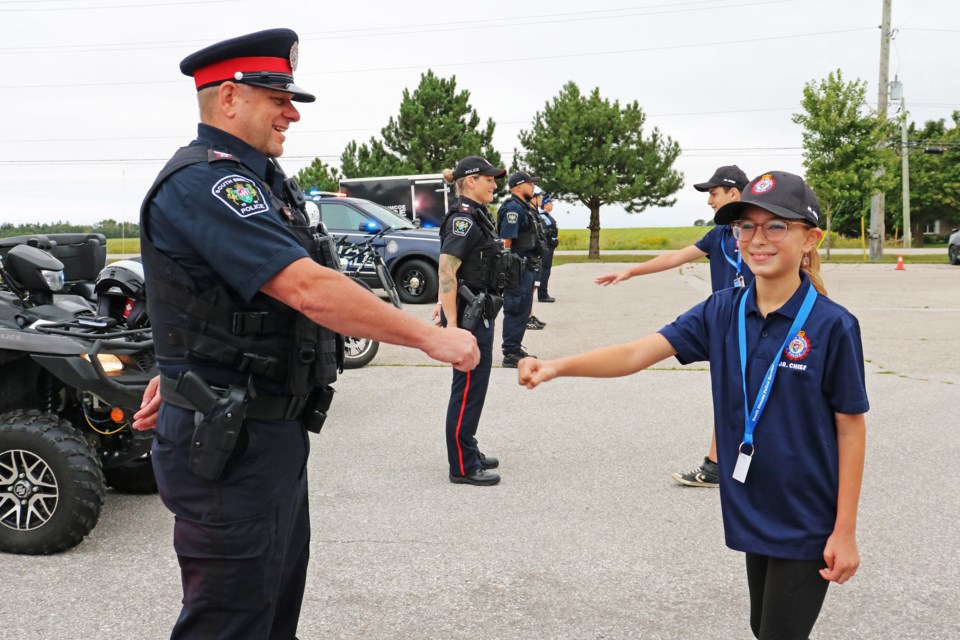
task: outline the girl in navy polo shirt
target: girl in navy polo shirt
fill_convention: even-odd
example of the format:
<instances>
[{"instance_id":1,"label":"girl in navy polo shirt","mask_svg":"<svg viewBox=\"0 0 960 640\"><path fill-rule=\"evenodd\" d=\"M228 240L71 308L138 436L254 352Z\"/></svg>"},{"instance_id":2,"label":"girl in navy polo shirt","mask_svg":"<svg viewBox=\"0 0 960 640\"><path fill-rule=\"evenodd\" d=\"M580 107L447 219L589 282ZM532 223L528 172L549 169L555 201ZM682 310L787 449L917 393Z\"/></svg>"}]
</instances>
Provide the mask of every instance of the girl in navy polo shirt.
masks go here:
<instances>
[{"instance_id":1,"label":"girl in navy polo shirt","mask_svg":"<svg viewBox=\"0 0 960 640\"><path fill-rule=\"evenodd\" d=\"M710 360L725 539L730 548L745 552L751 606L750 623L755 636L761 640L807 638L818 616L830 581L842 584L856 573L859 563L855 531L865 449L865 413L868 409L859 323L847 310L827 298L819 273L819 207L814 195L799 176L773 170L752 180L739 201L724 205L715 215L716 224L731 224L756 281L748 287L727 289L716 293L655 334L636 341L557 360L523 359L519 365L519 383L530 388L558 376L612 377L633 374L674 354L681 363Z\"/></svg>"}]
</instances>

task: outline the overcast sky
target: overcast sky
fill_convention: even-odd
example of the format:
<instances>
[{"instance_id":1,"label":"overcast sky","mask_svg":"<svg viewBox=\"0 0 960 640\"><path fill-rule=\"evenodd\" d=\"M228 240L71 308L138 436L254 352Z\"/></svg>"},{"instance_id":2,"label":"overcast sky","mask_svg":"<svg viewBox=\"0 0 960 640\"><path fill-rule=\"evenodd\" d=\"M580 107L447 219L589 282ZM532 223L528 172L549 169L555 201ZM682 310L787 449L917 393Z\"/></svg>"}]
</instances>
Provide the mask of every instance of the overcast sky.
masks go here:
<instances>
[{"instance_id":1,"label":"overcast sky","mask_svg":"<svg viewBox=\"0 0 960 640\"><path fill-rule=\"evenodd\" d=\"M166 159L195 135L197 111L192 80L179 74L178 63L186 55L215 41L266 28L291 27L301 35L297 83L318 95L318 101L301 107L302 119L289 130L282 165L291 175L318 156L335 165L348 140L368 141L398 110L404 87L413 89L428 67L443 77L455 76L481 117L496 121L495 146L509 163L520 129L529 129L533 116L571 79L586 93L597 86L604 97L624 103L637 100L648 115L648 124L679 142L683 151L675 166L686 176L675 207L629 214L610 206L601 211L603 227L688 225L711 214L702 195L690 185L707 179L718 165L739 164L751 177L769 169L803 172L800 128L792 123L804 84L840 67L846 78L867 80L869 102L876 107L882 0L639 0L456 3L446 2L260 0L0 0L0 150L0 222L94 222L107 218L136 222L141 198ZM912 120L944 119L960 106L960 4L954 0L893 0L892 25L897 30L890 57L890 79L899 74ZM563 228L583 228L587 223L586 208L565 206L558 217Z\"/></svg>"}]
</instances>

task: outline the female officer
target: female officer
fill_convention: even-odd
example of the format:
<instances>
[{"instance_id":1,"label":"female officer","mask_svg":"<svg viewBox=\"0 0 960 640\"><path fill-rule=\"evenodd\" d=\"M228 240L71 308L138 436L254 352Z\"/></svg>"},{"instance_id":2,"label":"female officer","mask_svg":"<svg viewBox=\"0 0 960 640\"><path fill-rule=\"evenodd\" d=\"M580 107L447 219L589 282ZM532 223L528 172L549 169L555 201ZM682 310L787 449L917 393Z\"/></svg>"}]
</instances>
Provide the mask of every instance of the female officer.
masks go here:
<instances>
[{"instance_id":1,"label":"female officer","mask_svg":"<svg viewBox=\"0 0 960 640\"><path fill-rule=\"evenodd\" d=\"M715 223L730 224L756 280L750 286L721 290L655 334L630 343L555 361L521 360L518 381L530 388L558 376L614 377L632 374L674 354L681 363L709 360L711 367L723 521L727 546L745 553L751 628L759 639L806 639L817 620L830 581L842 584L856 573L860 562L856 540L856 522L864 460L866 396L862 347L858 322L846 309L828 299L819 276L819 207L812 191L794 174L772 171L752 180L740 201L728 203L716 212Z\"/></svg>"},{"instance_id":2,"label":"female officer","mask_svg":"<svg viewBox=\"0 0 960 640\"><path fill-rule=\"evenodd\" d=\"M475 370L464 372L454 370L449 403L446 416L446 438L451 482L481 486L495 485L501 480L499 475L487 471L499 465L498 459L480 452L475 437L487 390L492 363L495 314L490 301L501 292L490 281L491 260L500 246L495 224L485 205L492 203L497 186L495 180L504 176L507 171L492 166L485 158L470 156L460 161L454 170L447 169L442 173L448 183L455 183L458 200L447 213L440 227L441 249L439 264L439 312L444 326L458 326L472 331L477 340L481 359ZM482 295L487 297L483 304L473 303L482 312L471 328L469 314L466 323L464 315L471 298Z\"/></svg>"}]
</instances>

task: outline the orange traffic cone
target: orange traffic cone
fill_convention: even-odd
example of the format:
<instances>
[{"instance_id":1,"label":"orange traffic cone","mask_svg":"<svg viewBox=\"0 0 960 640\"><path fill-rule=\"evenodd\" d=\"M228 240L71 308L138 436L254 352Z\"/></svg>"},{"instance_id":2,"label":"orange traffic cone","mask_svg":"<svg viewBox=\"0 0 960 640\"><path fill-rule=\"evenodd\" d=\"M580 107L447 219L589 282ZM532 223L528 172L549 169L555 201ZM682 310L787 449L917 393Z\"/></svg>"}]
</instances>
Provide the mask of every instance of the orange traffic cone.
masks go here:
<instances>
[{"instance_id":1,"label":"orange traffic cone","mask_svg":"<svg viewBox=\"0 0 960 640\"><path fill-rule=\"evenodd\" d=\"M905 269L902 255L898 255L898 258L895 270L901 271Z\"/></svg>"}]
</instances>

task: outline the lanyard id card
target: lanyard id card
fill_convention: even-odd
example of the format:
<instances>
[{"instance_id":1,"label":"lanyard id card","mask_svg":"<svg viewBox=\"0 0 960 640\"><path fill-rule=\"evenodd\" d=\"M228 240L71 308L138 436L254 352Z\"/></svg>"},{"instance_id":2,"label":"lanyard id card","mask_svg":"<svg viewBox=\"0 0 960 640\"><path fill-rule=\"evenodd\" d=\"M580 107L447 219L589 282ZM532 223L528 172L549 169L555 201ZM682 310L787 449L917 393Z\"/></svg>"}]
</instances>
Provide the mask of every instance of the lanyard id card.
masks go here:
<instances>
[{"instance_id":1,"label":"lanyard id card","mask_svg":"<svg viewBox=\"0 0 960 640\"><path fill-rule=\"evenodd\" d=\"M808 318L817 297L817 291L811 284L786 338L773 361L767 370L751 410L747 401L746 363L747 359L745 317L745 306L749 291L742 295L739 306L738 319L738 337L744 401L745 418L744 437L739 449L739 454L732 478L742 483L744 482L754 453L753 434L772 390L773 383L785 350L791 341L794 340ZM745 446L751 450L748 456L744 451Z\"/></svg>"},{"instance_id":2,"label":"lanyard id card","mask_svg":"<svg viewBox=\"0 0 960 640\"><path fill-rule=\"evenodd\" d=\"M744 287L745 285L745 280L739 272L732 282L732 286L735 288Z\"/></svg>"},{"instance_id":3,"label":"lanyard id card","mask_svg":"<svg viewBox=\"0 0 960 640\"><path fill-rule=\"evenodd\" d=\"M739 245L735 240L736 252L736 260L732 259L727 253L725 246L725 242L722 238L720 244L721 251L725 259L736 271L736 276L732 282L732 287L736 288L745 286L745 281L742 275L742 255L739 250Z\"/></svg>"}]
</instances>

